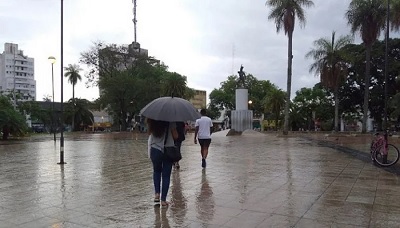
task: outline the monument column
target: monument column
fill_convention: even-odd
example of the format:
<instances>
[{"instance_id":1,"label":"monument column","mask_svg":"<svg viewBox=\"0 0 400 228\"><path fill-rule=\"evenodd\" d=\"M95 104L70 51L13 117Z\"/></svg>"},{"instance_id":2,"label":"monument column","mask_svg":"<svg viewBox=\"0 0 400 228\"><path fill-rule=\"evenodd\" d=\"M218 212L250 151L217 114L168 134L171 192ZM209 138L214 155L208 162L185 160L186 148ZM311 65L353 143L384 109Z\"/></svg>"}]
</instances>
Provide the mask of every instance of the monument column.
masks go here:
<instances>
[{"instance_id":1,"label":"monument column","mask_svg":"<svg viewBox=\"0 0 400 228\"><path fill-rule=\"evenodd\" d=\"M232 125L231 129L235 130L237 132L243 132L243 131L248 129L252 129L253 117L253 112L252 110L248 110L248 89L244 87L246 87L245 83L245 79L246 75L243 71L243 66L241 66L240 71L238 71L239 75L239 79L237 83L237 88L235 92L235 108L236 109L231 112L231 121Z\"/></svg>"}]
</instances>

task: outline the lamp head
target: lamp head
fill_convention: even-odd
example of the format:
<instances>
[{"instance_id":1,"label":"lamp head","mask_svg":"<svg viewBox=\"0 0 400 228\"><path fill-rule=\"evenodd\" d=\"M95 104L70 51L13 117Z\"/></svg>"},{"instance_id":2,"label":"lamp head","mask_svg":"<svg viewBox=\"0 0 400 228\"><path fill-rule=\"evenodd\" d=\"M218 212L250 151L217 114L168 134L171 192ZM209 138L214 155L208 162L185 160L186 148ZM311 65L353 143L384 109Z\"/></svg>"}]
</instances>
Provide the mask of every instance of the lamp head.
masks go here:
<instances>
[{"instance_id":1,"label":"lamp head","mask_svg":"<svg viewBox=\"0 0 400 228\"><path fill-rule=\"evenodd\" d=\"M52 64L54 64L56 62L56 58L52 56L48 57L49 62Z\"/></svg>"}]
</instances>

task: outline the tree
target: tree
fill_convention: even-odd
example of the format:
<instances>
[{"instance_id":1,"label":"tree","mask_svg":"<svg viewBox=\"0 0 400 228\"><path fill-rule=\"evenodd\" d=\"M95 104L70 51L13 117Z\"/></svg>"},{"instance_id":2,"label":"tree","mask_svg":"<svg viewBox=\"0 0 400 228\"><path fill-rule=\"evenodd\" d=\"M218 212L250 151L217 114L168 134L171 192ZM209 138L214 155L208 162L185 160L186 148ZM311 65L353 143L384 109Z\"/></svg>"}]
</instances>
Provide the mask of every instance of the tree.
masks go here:
<instances>
[{"instance_id":1,"label":"tree","mask_svg":"<svg viewBox=\"0 0 400 228\"><path fill-rule=\"evenodd\" d=\"M285 92L280 89L272 89L274 90L270 91L264 99L263 104L264 102L264 111L265 113L269 112L272 113L275 118L275 131L279 130L278 129L278 125L282 111L284 108L286 96Z\"/></svg>"},{"instance_id":2,"label":"tree","mask_svg":"<svg viewBox=\"0 0 400 228\"><path fill-rule=\"evenodd\" d=\"M188 99L194 96L194 91L186 86L186 77L168 71L168 67L161 62L138 51L130 46L125 45L107 44L100 42L94 44L88 51L81 53L81 57L80 62L86 64L90 70L85 76L87 79L87 85L92 86L98 86L100 90L100 97L95 106L104 108L114 117L114 123L120 123L121 130L125 130L135 115L147 104L158 97L170 95L179 96Z\"/></svg>"},{"instance_id":3,"label":"tree","mask_svg":"<svg viewBox=\"0 0 400 228\"><path fill-rule=\"evenodd\" d=\"M162 80L162 96L169 96L178 97L186 99L190 99L193 98L195 93L194 90L187 87L187 77L179 74L175 72L166 72L163 76L161 80Z\"/></svg>"},{"instance_id":4,"label":"tree","mask_svg":"<svg viewBox=\"0 0 400 228\"><path fill-rule=\"evenodd\" d=\"M379 36L382 30L385 26L386 12L385 2L381 0L352 0L346 13L347 20L351 28L352 33L360 32L360 35L366 48L366 62L364 94L363 115L362 132L365 134L368 115L369 99L370 76L370 72L371 50L372 46Z\"/></svg>"},{"instance_id":5,"label":"tree","mask_svg":"<svg viewBox=\"0 0 400 228\"><path fill-rule=\"evenodd\" d=\"M74 90L75 92L74 88L78 81L78 80L81 81L82 79L81 74L80 76L80 71L82 70L79 65L75 64L69 64L68 66L64 68L66 72L65 72L64 76L67 78L68 78L69 83L71 83L73 87L73 94L72 99L73 101L75 96Z\"/></svg>"},{"instance_id":6,"label":"tree","mask_svg":"<svg viewBox=\"0 0 400 228\"><path fill-rule=\"evenodd\" d=\"M283 28L285 33L288 37L288 56L287 79L287 90L286 95L285 114L283 134L288 135L289 121L289 111L291 91L292 69L292 61L293 57L292 52L292 43L293 33L295 25L295 18L299 19L301 25L305 25L306 20L305 13L303 7L310 7L314 5L313 1L309 0L267 0L266 5L271 7L271 11L268 17L268 19L275 21L277 32L278 32Z\"/></svg>"},{"instance_id":7,"label":"tree","mask_svg":"<svg viewBox=\"0 0 400 228\"><path fill-rule=\"evenodd\" d=\"M186 77L179 74L175 72L170 72L172 73L167 73L163 76L162 81L162 90L163 96L180 97L180 98L184 97L186 88Z\"/></svg>"},{"instance_id":8,"label":"tree","mask_svg":"<svg viewBox=\"0 0 400 228\"><path fill-rule=\"evenodd\" d=\"M2 138L3 140L7 140L10 134L17 136L25 134L27 130L27 126L25 117L21 113L14 109L13 105L9 99L5 96L0 96L0 128L2 132Z\"/></svg>"},{"instance_id":9,"label":"tree","mask_svg":"<svg viewBox=\"0 0 400 228\"><path fill-rule=\"evenodd\" d=\"M212 105L218 107L220 111L221 110L227 109L228 110L234 110L235 108L235 94L237 77L238 76L232 76L234 75L228 77L226 81L220 83L220 87L219 89L215 89L210 93L209 97L210 101L210 105Z\"/></svg>"},{"instance_id":10,"label":"tree","mask_svg":"<svg viewBox=\"0 0 400 228\"><path fill-rule=\"evenodd\" d=\"M235 98L236 88L238 76L232 75L225 81L220 83L220 88L212 91L209 96L210 100L210 106L216 107L220 110L235 110ZM251 74L248 74L245 79L245 84L247 85L249 94L249 100L252 100L252 109L255 115L264 113L264 108L262 103L265 97L271 89L276 89L277 87L269 81L259 80Z\"/></svg>"},{"instance_id":11,"label":"tree","mask_svg":"<svg viewBox=\"0 0 400 228\"><path fill-rule=\"evenodd\" d=\"M348 63L346 82L341 85L339 95L342 112L349 114L353 117L358 119L362 116L361 112L362 108L364 91L363 86L365 83L365 77L361 77L365 72L365 55L366 49L364 45L351 44L343 48ZM385 84L384 80L385 58L385 41L379 41L374 43L371 50L371 55L374 56L371 60L370 79L371 82L370 87L369 105L370 117L372 117L380 131L383 118L384 110L384 88ZM388 72L388 97L389 101L399 90L400 86L400 81L395 80L400 70L400 39L389 39L388 45L389 53L388 57L392 60L389 65ZM389 117L393 109L389 106L388 113Z\"/></svg>"},{"instance_id":12,"label":"tree","mask_svg":"<svg viewBox=\"0 0 400 228\"><path fill-rule=\"evenodd\" d=\"M81 99L77 98L76 100L75 98L75 106L72 106L73 103L71 99L65 109L66 117L65 117L67 121L70 120L75 119L75 125L77 125L72 127L76 130L78 126L80 128L83 126L92 124L93 116L92 112L89 111L91 104L91 102L85 99Z\"/></svg>"},{"instance_id":13,"label":"tree","mask_svg":"<svg viewBox=\"0 0 400 228\"><path fill-rule=\"evenodd\" d=\"M218 107L211 105L209 105L206 112L208 117L214 120L220 118L221 114L219 109L218 108Z\"/></svg>"},{"instance_id":14,"label":"tree","mask_svg":"<svg viewBox=\"0 0 400 228\"><path fill-rule=\"evenodd\" d=\"M255 118L256 117L260 117L263 113L264 115L264 110L265 110L263 102L270 92L277 89L277 87L268 80L258 80L257 78L250 74L248 74L246 78L247 84L248 85L249 99L250 100L252 101L251 108L253 110Z\"/></svg>"},{"instance_id":15,"label":"tree","mask_svg":"<svg viewBox=\"0 0 400 228\"><path fill-rule=\"evenodd\" d=\"M340 83L342 83L346 76L347 65L344 59L345 59L342 48L352 42L352 38L349 36L343 36L339 37L339 39L335 41L335 32L332 32L331 41L327 38L322 38L314 41L314 48L306 54L306 58L312 58L315 62L311 64L309 71L311 72L315 72L315 74L320 76L321 84L327 88L333 89L334 93L335 105L335 111L334 130L339 131L339 87Z\"/></svg>"},{"instance_id":16,"label":"tree","mask_svg":"<svg viewBox=\"0 0 400 228\"><path fill-rule=\"evenodd\" d=\"M75 102L75 92L74 88L78 81L78 80L81 81L82 79L81 75L79 74L82 69L76 64L69 64L68 66L64 68L66 72L65 72L64 76L68 78L68 80L72 85L73 89L72 102L73 107L72 111L74 112ZM72 118L72 131L76 130L75 129L75 120L76 119ZM74 114L73 116L75 116Z\"/></svg>"},{"instance_id":17,"label":"tree","mask_svg":"<svg viewBox=\"0 0 400 228\"><path fill-rule=\"evenodd\" d=\"M390 19L392 24L391 25L392 30L397 31L399 31L400 29L400 0L391 0L391 4Z\"/></svg>"},{"instance_id":18,"label":"tree","mask_svg":"<svg viewBox=\"0 0 400 228\"><path fill-rule=\"evenodd\" d=\"M399 124L400 120L400 92L398 93L392 97L389 104L393 111L391 114L391 118L396 119Z\"/></svg>"},{"instance_id":19,"label":"tree","mask_svg":"<svg viewBox=\"0 0 400 228\"><path fill-rule=\"evenodd\" d=\"M51 133L54 129L55 131L54 126L59 126L59 121L57 121L57 118L52 119L53 115L53 112L51 106L51 98L43 102L31 101L20 102L17 107L20 113L24 113L27 115L29 115L32 123L42 123L46 129L50 128ZM42 103L41 105L38 103Z\"/></svg>"},{"instance_id":20,"label":"tree","mask_svg":"<svg viewBox=\"0 0 400 228\"><path fill-rule=\"evenodd\" d=\"M130 122L137 113L148 103L161 95L161 78L167 73L167 67L155 59L134 51L125 45L107 44L100 42L94 44L88 51L81 53L81 57L80 62L86 64L89 69L85 76L87 80L87 86L98 86L100 90L100 97L96 103L96 106L107 110L109 114L113 116L114 123L120 123L121 130L125 130Z\"/></svg>"},{"instance_id":21,"label":"tree","mask_svg":"<svg viewBox=\"0 0 400 228\"><path fill-rule=\"evenodd\" d=\"M292 111L293 120L292 121L292 125L296 126L296 128L300 127L305 129L312 130L314 125L314 118L322 122L329 122L330 127L332 125L333 111L333 106L331 93L323 88L319 82L312 88L303 88L296 92L296 96L293 100ZM325 130L330 130L328 129L322 129Z\"/></svg>"}]
</instances>

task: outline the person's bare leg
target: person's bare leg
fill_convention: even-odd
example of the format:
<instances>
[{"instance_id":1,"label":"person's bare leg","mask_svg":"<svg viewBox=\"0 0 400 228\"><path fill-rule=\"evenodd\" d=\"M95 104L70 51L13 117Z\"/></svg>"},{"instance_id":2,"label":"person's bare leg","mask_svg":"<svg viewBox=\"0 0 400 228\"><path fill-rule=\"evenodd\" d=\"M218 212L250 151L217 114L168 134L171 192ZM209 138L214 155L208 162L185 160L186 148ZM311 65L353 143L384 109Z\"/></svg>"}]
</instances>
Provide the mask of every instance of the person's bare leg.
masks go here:
<instances>
[{"instance_id":1,"label":"person's bare leg","mask_svg":"<svg viewBox=\"0 0 400 228\"><path fill-rule=\"evenodd\" d=\"M204 147L203 153L202 154L204 159L206 159L208 155L208 147Z\"/></svg>"},{"instance_id":2,"label":"person's bare leg","mask_svg":"<svg viewBox=\"0 0 400 228\"><path fill-rule=\"evenodd\" d=\"M201 147L202 164L202 167L205 168L206 167L205 154L205 147L203 144Z\"/></svg>"},{"instance_id":3,"label":"person's bare leg","mask_svg":"<svg viewBox=\"0 0 400 228\"><path fill-rule=\"evenodd\" d=\"M204 157L205 153L205 149L204 146L201 146L201 154L202 158L206 158Z\"/></svg>"}]
</instances>

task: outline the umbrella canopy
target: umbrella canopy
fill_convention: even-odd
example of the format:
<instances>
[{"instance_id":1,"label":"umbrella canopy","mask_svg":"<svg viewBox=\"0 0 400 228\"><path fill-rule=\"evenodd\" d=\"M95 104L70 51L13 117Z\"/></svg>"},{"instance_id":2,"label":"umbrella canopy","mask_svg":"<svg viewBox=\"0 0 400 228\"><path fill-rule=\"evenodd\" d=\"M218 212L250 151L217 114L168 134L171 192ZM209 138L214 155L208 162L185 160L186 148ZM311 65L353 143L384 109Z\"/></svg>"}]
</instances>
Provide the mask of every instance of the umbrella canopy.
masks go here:
<instances>
[{"instance_id":1,"label":"umbrella canopy","mask_svg":"<svg viewBox=\"0 0 400 228\"><path fill-rule=\"evenodd\" d=\"M140 114L148 118L156 120L171 122L176 122L187 121L192 120L193 121L201 117L200 113L196 109L190 102L184 99L175 97L161 97L154 100L145 106L140 112Z\"/></svg>"}]
</instances>

